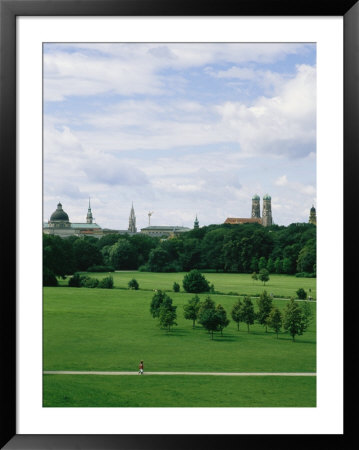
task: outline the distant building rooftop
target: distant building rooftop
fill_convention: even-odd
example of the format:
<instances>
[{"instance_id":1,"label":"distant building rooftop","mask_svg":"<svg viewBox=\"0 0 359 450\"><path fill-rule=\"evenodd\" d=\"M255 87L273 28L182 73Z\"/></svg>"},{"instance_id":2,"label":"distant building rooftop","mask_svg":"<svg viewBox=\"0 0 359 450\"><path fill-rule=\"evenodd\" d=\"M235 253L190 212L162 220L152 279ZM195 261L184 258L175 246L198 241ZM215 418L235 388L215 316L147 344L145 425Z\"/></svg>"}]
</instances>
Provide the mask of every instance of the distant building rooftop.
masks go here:
<instances>
[{"instance_id":1,"label":"distant building rooftop","mask_svg":"<svg viewBox=\"0 0 359 450\"><path fill-rule=\"evenodd\" d=\"M261 218L227 218L224 223L227 224L236 224L253 223L257 223L261 224L262 222Z\"/></svg>"}]
</instances>

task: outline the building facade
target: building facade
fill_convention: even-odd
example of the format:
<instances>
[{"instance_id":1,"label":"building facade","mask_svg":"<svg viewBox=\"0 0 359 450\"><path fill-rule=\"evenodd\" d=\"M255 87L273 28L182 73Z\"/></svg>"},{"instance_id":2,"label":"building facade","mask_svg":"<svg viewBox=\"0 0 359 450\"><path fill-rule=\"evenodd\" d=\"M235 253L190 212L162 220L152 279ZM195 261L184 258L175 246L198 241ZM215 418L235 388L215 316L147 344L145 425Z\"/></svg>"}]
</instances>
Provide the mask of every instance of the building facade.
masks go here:
<instances>
[{"instance_id":1,"label":"building facade","mask_svg":"<svg viewBox=\"0 0 359 450\"><path fill-rule=\"evenodd\" d=\"M71 223L68 214L64 211L60 202L59 202L56 210L52 214L48 222L43 224L43 231L45 234L56 235L65 238L72 236L82 236L89 235L98 238L103 237L103 230L99 225L93 222L93 217L89 201L89 205L86 219L86 223Z\"/></svg>"},{"instance_id":2,"label":"building facade","mask_svg":"<svg viewBox=\"0 0 359 450\"><path fill-rule=\"evenodd\" d=\"M190 228L179 226L149 226L141 229L141 233L148 235L152 237L174 237L183 233L186 232L190 231Z\"/></svg>"},{"instance_id":3,"label":"building facade","mask_svg":"<svg viewBox=\"0 0 359 450\"><path fill-rule=\"evenodd\" d=\"M260 197L256 194L252 197L252 201L251 218L244 218L228 217L224 223L231 224L257 223L258 223L266 227L272 225L273 223L271 207L271 198L267 193L263 198L263 205L262 218L260 212Z\"/></svg>"}]
</instances>

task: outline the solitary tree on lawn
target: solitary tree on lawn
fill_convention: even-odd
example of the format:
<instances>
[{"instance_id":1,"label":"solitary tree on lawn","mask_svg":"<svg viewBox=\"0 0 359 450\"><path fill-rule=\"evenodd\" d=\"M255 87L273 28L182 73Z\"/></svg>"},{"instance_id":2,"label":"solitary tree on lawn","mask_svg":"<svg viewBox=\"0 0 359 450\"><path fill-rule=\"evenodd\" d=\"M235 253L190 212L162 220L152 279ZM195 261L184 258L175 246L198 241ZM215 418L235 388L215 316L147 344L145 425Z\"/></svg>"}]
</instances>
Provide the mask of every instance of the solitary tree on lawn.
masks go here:
<instances>
[{"instance_id":1,"label":"solitary tree on lawn","mask_svg":"<svg viewBox=\"0 0 359 450\"><path fill-rule=\"evenodd\" d=\"M264 286L266 282L269 281L269 273L267 269L263 268L259 271L259 277L258 275L259 280L263 282Z\"/></svg>"}]
</instances>

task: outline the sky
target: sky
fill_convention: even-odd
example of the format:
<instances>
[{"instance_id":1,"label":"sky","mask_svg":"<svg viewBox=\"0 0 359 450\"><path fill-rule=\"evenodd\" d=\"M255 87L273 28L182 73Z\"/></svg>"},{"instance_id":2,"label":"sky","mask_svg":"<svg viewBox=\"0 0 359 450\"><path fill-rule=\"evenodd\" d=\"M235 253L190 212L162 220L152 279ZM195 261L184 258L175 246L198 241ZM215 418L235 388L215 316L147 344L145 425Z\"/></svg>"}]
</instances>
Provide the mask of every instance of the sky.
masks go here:
<instances>
[{"instance_id":1,"label":"sky","mask_svg":"<svg viewBox=\"0 0 359 450\"><path fill-rule=\"evenodd\" d=\"M53 44L43 46L43 163L43 203L44 221L48 220L60 201L72 222L85 222L89 198L95 222L103 228L127 229L132 202L136 213L138 231L148 225L148 213L153 212L150 225L166 225L192 227L197 214L200 226L223 223L227 217L251 217L251 199L256 193L261 199L266 194L271 195L273 222L279 225L308 221L311 206L316 204L316 44L270 43L102 43Z\"/></svg>"}]
</instances>

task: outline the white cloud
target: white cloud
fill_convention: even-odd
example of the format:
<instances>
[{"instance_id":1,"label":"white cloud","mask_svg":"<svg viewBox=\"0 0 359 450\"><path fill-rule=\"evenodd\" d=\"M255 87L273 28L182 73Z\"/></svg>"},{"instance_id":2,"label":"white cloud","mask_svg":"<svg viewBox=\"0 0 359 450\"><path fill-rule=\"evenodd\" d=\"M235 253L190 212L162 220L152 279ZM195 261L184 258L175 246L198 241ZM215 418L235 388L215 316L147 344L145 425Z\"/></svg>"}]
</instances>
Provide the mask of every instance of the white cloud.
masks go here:
<instances>
[{"instance_id":1,"label":"white cloud","mask_svg":"<svg viewBox=\"0 0 359 450\"><path fill-rule=\"evenodd\" d=\"M141 45L79 44L71 46L73 53L67 52L68 46L54 45L45 55L45 96L46 114L44 124L44 212L46 221L60 199L73 221L83 221L86 214L87 197L91 196L94 215L101 226L126 229L132 200L135 207L139 228L147 225L147 211L154 210L153 224L180 224L191 226L197 212L201 224L219 223L230 215L246 217L250 215L250 200L253 194L271 193L275 221L282 223L300 220L300 214L315 196L315 183L303 168L315 167L316 107L315 67L301 65L289 76L257 68L256 63L277 62L291 54L306 53L307 47L302 45L228 44L145 44ZM234 95L226 102L213 90L211 83L223 86L233 82L243 83L250 81L269 89L260 97L248 97L245 102ZM201 91L197 97L188 87L195 78ZM300 174L293 166L293 156L298 157L297 164L302 164ZM123 98L114 105L114 94L119 94ZM49 100L61 101L67 98L71 101L60 104ZM89 109L89 97L93 97Z\"/></svg>"},{"instance_id":2,"label":"white cloud","mask_svg":"<svg viewBox=\"0 0 359 450\"><path fill-rule=\"evenodd\" d=\"M288 185L288 182L287 177L288 176L284 175L280 177L275 181L275 184L278 186L284 186Z\"/></svg>"},{"instance_id":3,"label":"white cloud","mask_svg":"<svg viewBox=\"0 0 359 450\"><path fill-rule=\"evenodd\" d=\"M108 93L115 93L128 96L134 94L162 94L167 91L166 86L174 76L177 82L171 85L172 89L178 84L178 75L166 74L165 78L160 72L167 69L187 69L191 67L196 68L209 64L225 62L242 63L248 62L267 63L282 59L289 54L305 53L308 48L303 44L242 44L70 44L66 45L50 44L45 45L44 62L44 95L45 101L61 101L70 96L90 96Z\"/></svg>"}]
</instances>

